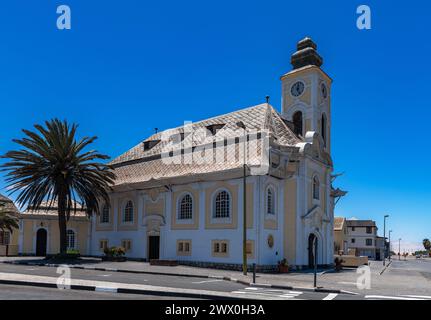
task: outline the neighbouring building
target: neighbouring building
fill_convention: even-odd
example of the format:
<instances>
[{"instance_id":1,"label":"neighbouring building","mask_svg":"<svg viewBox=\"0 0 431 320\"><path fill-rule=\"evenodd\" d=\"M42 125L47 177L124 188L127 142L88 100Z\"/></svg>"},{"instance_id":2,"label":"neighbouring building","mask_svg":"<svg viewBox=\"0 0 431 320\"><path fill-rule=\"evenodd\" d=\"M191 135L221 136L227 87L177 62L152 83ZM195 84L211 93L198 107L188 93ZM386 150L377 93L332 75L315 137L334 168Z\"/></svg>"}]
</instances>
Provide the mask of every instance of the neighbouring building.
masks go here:
<instances>
[{"instance_id":1,"label":"neighbouring building","mask_svg":"<svg viewBox=\"0 0 431 320\"><path fill-rule=\"evenodd\" d=\"M320 68L323 62L317 51L317 46L311 39L306 38L298 43L296 52L290 57L293 69L281 77L282 93L282 108L280 112L267 103L239 110L174 129L156 133L112 161L117 178L110 197L110 203L102 204L100 215L92 217L92 230L90 240L90 255L101 255L105 247L122 246L126 248L128 257L143 259L174 259L184 264L236 268L242 264L243 195L246 194L248 263L255 263L261 268L272 268L284 257L293 268L313 267L314 255L312 244L317 243L317 264L330 266L333 262L334 241L333 236L333 216L335 191L331 184L333 165L331 157L331 78ZM25 234L31 235L25 248L35 251L35 240L40 220L29 222ZM244 143L247 151L246 189L243 185ZM247 140L238 128L247 129ZM203 133L197 140L195 132Z\"/></svg>"},{"instance_id":2,"label":"neighbouring building","mask_svg":"<svg viewBox=\"0 0 431 320\"><path fill-rule=\"evenodd\" d=\"M5 229L6 230L0 230L0 256L12 256L18 254L18 240L19 230L15 229L11 232ZM12 200L0 194L0 201L3 205L2 208L5 212L11 216L18 218L19 216L19 211L14 204Z\"/></svg>"},{"instance_id":3,"label":"neighbouring building","mask_svg":"<svg viewBox=\"0 0 431 320\"><path fill-rule=\"evenodd\" d=\"M366 256L371 259L378 260L382 260L385 253L385 242L383 237L379 237L377 233L378 229L375 222L371 220L365 220L347 219L340 217L336 217L334 225L334 248L335 254L339 254L341 250L342 254L354 254L357 256Z\"/></svg>"},{"instance_id":4,"label":"neighbouring building","mask_svg":"<svg viewBox=\"0 0 431 320\"><path fill-rule=\"evenodd\" d=\"M337 254L348 254L348 247L347 232L346 219L342 217L335 217L334 220L334 253Z\"/></svg>"},{"instance_id":5,"label":"neighbouring building","mask_svg":"<svg viewBox=\"0 0 431 320\"><path fill-rule=\"evenodd\" d=\"M19 253L22 255L31 255L42 256L59 253L60 244L59 235L58 215L57 214L58 207L56 202L43 202L38 210L34 210L30 207L20 214L19 247ZM85 211L83 211L81 205L76 202L76 210L72 210L70 218L67 224L67 234L68 250L79 251L82 255L86 255L90 252L88 247L90 243L89 238L91 234L90 221Z\"/></svg>"}]
</instances>

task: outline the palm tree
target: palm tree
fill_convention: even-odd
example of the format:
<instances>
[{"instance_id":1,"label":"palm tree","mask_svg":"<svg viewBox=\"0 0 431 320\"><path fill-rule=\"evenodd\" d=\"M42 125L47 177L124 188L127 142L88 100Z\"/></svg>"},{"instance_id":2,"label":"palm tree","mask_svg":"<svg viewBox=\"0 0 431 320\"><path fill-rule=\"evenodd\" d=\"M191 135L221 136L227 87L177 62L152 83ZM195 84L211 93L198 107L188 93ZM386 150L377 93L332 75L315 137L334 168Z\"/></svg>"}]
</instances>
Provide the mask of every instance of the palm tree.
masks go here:
<instances>
[{"instance_id":1,"label":"palm tree","mask_svg":"<svg viewBox=\"0 0 431 320\"><path fill-rule=\"evenodd\" d=\"M427 238L425 239L423 239L423 245L425 249L425 250L430 251L431 247L431 243L429 239Z\"/></svg>"},{"instance_id":2,"label":"palm tree","mask_svg":"<svg viewBox=\"0 0 431 320\"><path fill-rule=\"evenodd\" d=\"M55 119L45 122L45 127L41 125L35 125L36 132L24 130L25 138L12 140L23 148L17 151L9 151L2 157L10 160L2 165L2 170L7 172L6 181L12 193L18 192L17 201L22 207L26 205L34 210L39 210L43 201L50 203L58 202L58 218L60 238L60 255L67 254L67 223L72 212L76 212L76 201L80 202L88 215L99 212L99 205L101 201L109 203L108 193L115 178L111 166L96 161L110 158L93 150L84 152L85 148L95 141L98 137L87 137L77 140L76 136L77 124L69 125L67 121L62 121Z\"/></svg>"},{"instance_id":3,"label":"palm tree","mask_svg":"<svg viewBox=\"0 0 431 320\"><path fill-rule=\"evenodd\" d=\"M11 231L9 232L13 233L14 229L19 229L18 220L18 219L12 216L13 212L6 209L6 207L5 203L1 202L0 203L0 231L5 231L5 229Z\"/></svg>"}]
</instances>

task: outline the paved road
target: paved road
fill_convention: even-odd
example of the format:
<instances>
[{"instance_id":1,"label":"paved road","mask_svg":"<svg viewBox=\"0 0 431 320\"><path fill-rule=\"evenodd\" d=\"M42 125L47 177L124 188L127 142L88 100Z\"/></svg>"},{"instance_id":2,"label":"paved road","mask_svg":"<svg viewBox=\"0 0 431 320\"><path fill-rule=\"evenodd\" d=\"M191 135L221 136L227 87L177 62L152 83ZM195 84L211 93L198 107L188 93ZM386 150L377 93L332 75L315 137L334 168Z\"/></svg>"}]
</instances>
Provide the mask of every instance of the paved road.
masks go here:
<instances>
[{"instance_id":1,"label":"paved road","mask_svg":"<svg viewBox=\"0 0 431 320\"><path fill-rule=\"evenodd\" d=\"M138 300L173 300L173 299L177 300L181 298L169 297L164 297L148 295L141 295L123 294L104 292L96 292L77 290L63 290L48 288L26 286L6 285L0 284L0 300L131 300L129 299Z\"/></svg>"},{"instance_id":2,"label":"paved road","mask_svg":"<svg viewBox=\"0 0 431 320\"><path fill-rule=\"evenodd\" d=\"M216 279L129 273L75 269L71 269L72 278L76 279L134 284L142 284L160 287L181 288L222 292L232 292L242 295L248 299L263 298L289 300L388 300L392 299L401 300L431 300L431 259L421 260L412 259L405 261L393 261L391 265L383 275L373 272L372 277L372 288L368 290L357 290L355 281L356 272L344 272L337 274L326 274L321 276L322 280L327 277L325 281L332 280L332 284L342 285L345 289L359 293L355 295L321 293L317 292L287 290L277 290L266 288L249 287L238 283ZM96 299L149 299L161 299L159 296L128 295L111 293L89 292L84 293L80 292L60 292L57 299L87 299L87 296ZM35 266L0 264L0 272L57 277L56 268ZM12 299L29 296L33 296L35 292L41 292L40 299L50 299L50 295L56 296L60 290L30 287L13 287L15 294L11 294ZM0 295L1 300L4 295Z\"/></svg>"},{"instance_id":3,"label":"paved road","mask_svg":"<svg viewBox=\"0 0 431 320\"><path fill-rule=\"evenodd\" d=\"M320 300L325 299L327 300L354 299L356 296L342 294L338 295L323 293L303 291L277 290L262 288L248 287L238 283L216 279L157 275L125 273L119 272L108 272L92 270L71 269L72 278L86 280L106 281L120 283L143 284L161 287L167 287L208 290L222 292L233 292L242 295L247 299L266 298L271 298L281 300ZM16 294L11 294L12 298L19 298L19 294L32 296L40 290L42 294L35 299L50 299L50 295L55 296L57 291L59 293L58 299L85 299L94 295L94 299L104 299L104 295L98 292L87 292L81 296L79 292L75 294L62 290L31 287L24 286L17 289ZM14 273L43 276L57 277L56 268L50 267L33 266L0 264L0 272L7 273ZM119 299L131 299L142 298L142 295L119 295ZM110 294L106 293L106 299L115 298L115 294ZM156 299L159 297L145 296L145 299ZM29 293L27 294L24 288L28 288Z\"/></svg>"}]
</instances>

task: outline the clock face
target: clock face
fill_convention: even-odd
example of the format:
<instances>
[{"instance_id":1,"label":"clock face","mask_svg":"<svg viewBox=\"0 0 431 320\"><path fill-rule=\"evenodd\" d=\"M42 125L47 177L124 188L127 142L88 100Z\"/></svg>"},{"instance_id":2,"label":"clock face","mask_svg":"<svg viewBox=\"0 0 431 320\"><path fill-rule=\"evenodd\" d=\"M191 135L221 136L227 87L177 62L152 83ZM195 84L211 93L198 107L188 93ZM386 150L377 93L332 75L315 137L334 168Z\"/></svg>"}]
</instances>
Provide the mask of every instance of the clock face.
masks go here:
<instances>
[{"instance_id":1,"label":"clock face","mask_svg":"<svg viewBox=\"0 0 431 320\"><path fill-rule=\"evenodd\" d=\"M326 99L327 97L327 88L325 84L323 82L321 85L321 93L323 98Z\"/></svg>"},{"instance_id":2,"label":"clock face","mask_svg":"<svg viewBox=\"0 0 431 320\"><path fill-rule=\"evenodd\" d=\"M291 92L292 96L297 97L298 97L303 93L305 86L303 82L301 81L297 81L297 82L293 84L291 88Z\"/></svg>"}]
</instances>

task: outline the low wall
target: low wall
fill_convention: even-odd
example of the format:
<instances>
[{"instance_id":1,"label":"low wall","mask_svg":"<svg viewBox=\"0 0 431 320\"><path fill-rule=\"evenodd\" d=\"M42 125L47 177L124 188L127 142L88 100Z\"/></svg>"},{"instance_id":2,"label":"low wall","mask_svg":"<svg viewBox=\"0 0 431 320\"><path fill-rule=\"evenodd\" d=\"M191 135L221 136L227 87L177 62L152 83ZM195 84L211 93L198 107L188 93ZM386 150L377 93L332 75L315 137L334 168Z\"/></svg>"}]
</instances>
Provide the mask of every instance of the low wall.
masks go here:
<instances>
[{"instance_id":1,"label":"low wall","mask_svg":"<svg viewBox=\"0 0 431 320\"><path fill-rule=\"evenodd\" d=\"M0 245L0 256L18 256L18 245Z\"/></svg>"},{"instance_id":2,"label":"low wall","mask_svg":"<svg viewBox=\"0 0 431 320\"><path fill-rule=\"evenodd\" d=\"M344 255L334 255L334 259L337 258L342 260L342 266L347 267L358 267L364 265L368 265L368 257L364 256Z\"/></svg>"}]
</instances>

